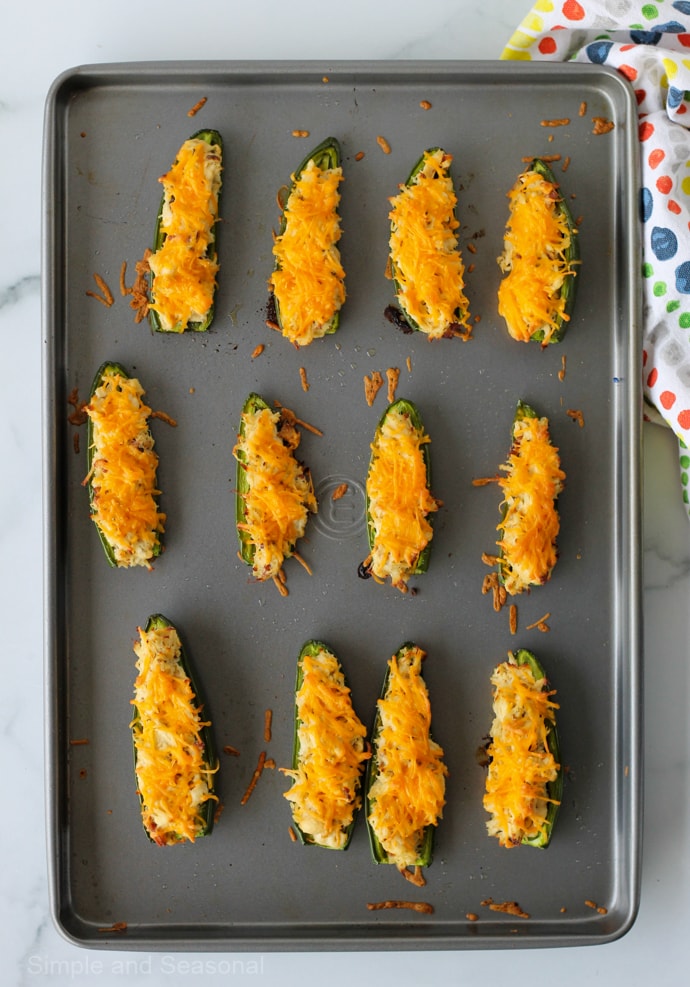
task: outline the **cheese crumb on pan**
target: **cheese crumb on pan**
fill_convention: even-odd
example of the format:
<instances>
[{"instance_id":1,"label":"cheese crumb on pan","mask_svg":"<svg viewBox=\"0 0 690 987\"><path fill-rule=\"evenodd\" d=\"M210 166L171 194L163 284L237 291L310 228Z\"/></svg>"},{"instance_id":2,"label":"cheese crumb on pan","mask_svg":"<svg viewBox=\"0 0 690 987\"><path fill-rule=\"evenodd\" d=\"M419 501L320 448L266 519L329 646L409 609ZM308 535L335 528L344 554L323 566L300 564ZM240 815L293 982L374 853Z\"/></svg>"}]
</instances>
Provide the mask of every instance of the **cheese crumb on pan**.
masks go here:
<instances>
[{"instance_id":1,"label":"cheese crumb on pan","mask_svg":"<svg viewBox=\"0 0 690 987\"><path fill-rule=\"evenodd\" d=\"M491 898L486 898L479 903L484 907L488 907L492 911L510 915L525 919L530 919L530 914L523 910L517 901L510 901L496 902Z\"/></svg>"},{"instance_id":2,"label":"cheese crumb on pan","mask_svg":"<svg viewBox=\"0 0 690 987\"><path fill-rule=\"evenodd\" d=\"M215 254L215 224L218 217L218 206L221 181L221 148L200 138L192 138L183 144L172 167L160 180L164 189L159 231L165 235L162 244L147 260L153 276L149 310L157 312L163 331L180 332L205 322L212 308L217 274L219 266Z\"/></svg>"},{"instance_id":3,"label":"cheese crumb on pan","mask_svg":"<svg viewBox=\"0 0 690 987\"><path fill-rule=\"evenodd\" d=\"M592 117L593 126L592 133L596 135L606 134L613 130L615 125L612 120L599 116Z\"/></svg>"},{"instance_id":4,"label":"cheese crumb on pan","mask_svg":"<svg viewBox=\"0 0 690 987\"><path fill-rule=\"evenodd\" d=\"M160 535L164 530L165 515L158 510L156 480L158 460L148 422L152 412L142 399L144 391L139 381L112 370L106 370L85 409L91 423L92 447L91 452L91 469L86 481L91 485L91 516L111 549L116 565L120 567L144 566L151 569L151 561L160 549Z\"/></svg>"},{"instance_id":5,"label":"cheese crumb on pan","mask_svg":"<svg viewBox=\"0 0 690 987\"><path fill-rule=\"evenodd\" d=\"M368 821L389 861L400 870L418 866L427 828L438 824L445 801L445 779L448 771L443 761L444 751L431 737L431 708L427 688L421 674L421 665L426 653L415 645L410 645L389 660L388 682L384 696L378 700L378 730L373 739L376 774L368 792L369 810Z\"/></svg>"},{"instance_id":6,"label":"cheese crumb on pan","mask_svg":"<svg viewBox=\"0 0 690 987\"><path fill-rule=\"evenodd\" d=\"M400 372L399 368L390 367L386 371L386 376L388 384L387 395L388 404L394 403L396 398L396 390L398 385Z\"/></svg>"},{"instance_id":7,"label":"cheese crumb on pan","mask_svg":"<svg viewBox=\"0 0 690 987\"><path fill-rule=\"evenodd\" d=\"M367 909L373 911L387 909L407 909L424 914L434 914L434 908L432 904L427 902L389 899L383 901L367 903Z\"/></svg>"},{"instance_id":8,"label":"cheese crumb on pan","mask_svg":"<svg viewBox=\"0 0 690 987\"><path fill-rule=\"evenodd\" d=\"M194 117L205 105L208 100L208 98L204 96L199 99L187 112L187 117Z\"/></svg>"},{"instance_id":9,"label":"cheese crumb on pan","mask_svg":"<svg viewBox=\"0 0 690 987\"><path fill-rule=\"evenodd\" d=\"M96 283L102 294L88 290L84 293L88 296L92 297L99 301L107 307L111 307L114 303L114 299L111 291L108 285L102 277L98 273L94 273L93 276Z\"/></svg>"},{"instance_id":10,"label":"cheese crumb on pan","mask_svg":"<svg viewBox=\"0 0 690 987\"><path fill-rule=\"evenodd\" d=\"M204 759L205 753L200 731L211 724L202 719L197 697L180 661L181 643L175 627L154 625L147 630L139 628L140 639L134 645L138 673L132 702L137 713L132 723L135 750L135 768L144 827L154 843L165 845L188 841L192 842L206 831L208 823L202 808L209 799L218 800L213 793L213 770Z\"/></svg>"},{"instance_id":11,"label":"cheese crumb on pan","mask_svg":"<svg viewBox=\"0 0 690 987\"><path fill-rule=\"evenodd\" d=\"M469 305L464 293L464 268L456 233L459 223L455 215L457 199L448 169L453 157L438 148L425 152L420 170L408 183L400 186L399 193L391 199L390 257L398 301L405 314L431 339L458 332L461 326L468 330Z\"/></svg>"},{"instance_id":12,"label":"cheese crumb on pan","mask_svg":"<svg viewBox=\"0 0 690 987\"><path fill-rule=\"evenodd\" d=\"M249 783L240 801L240 805L245 805L249 800L255 789L266 765L266 761L267 759L265 751L261 751L258 757L257 764Z\"/></svg>"},{"instance_id":13,"label":"cheese crumb on pan","mask_svg":"<svg viewBox=\"0 0 690 987\"><path fill-rule=\"evenodd\" d=\"M549 733L559 705L552 700L553 693L544 678L536 679L532 667L509 660L498 665L492 675L494 717L488 754L490 758L483 804L491 819L486 823L489 835L497 837L501 846L509 848L541 836L546 830L548 805L555 800L549 797L548 785L556 780L560 767L550 749Z\"/></svg>"},{"instance_id":14,"label":"cheese crumb on pan","mask_svg":"<svg viewBox=\"0 0 690 987\"><path fill-rule=\"evenodd\" d=\"M294 822L309 841L330 849L343 849L349 838L349 828L361 803L360 782L364 762L370 757L365 740L367 731L353 710L349 689L337 658L322 646L313 654L304 654L301 659L301 683L296 693L297 736L297 763L295 769L280 769L294 782L284 796L291 804Z\"/></svg>"},{"instance_id":15,"label":"cheese crumb on pan","mask_svg":"<svg viewBox=\"0 0 690 987\"><path fill-rule=\"evenodd\" d=\"M272 246L277 265L268 282L274 295L279 312L283 335L296 345L303 346L324 335L331 329L334 320L345 300L344 273L337 244L341 235L338 207L340 196L338 188L343 178L342 167L321 169L312 158L300 174L295 176L283 212L283 227Z\"/></svg>"},{"instance_id":16,"label":"cheese crumb on pan","mask_svg":"<svg viewBox=\"0 0 690 987\"><path fill-rule=\"evenodd\" d=\"M371 407L379 390L383 385L383 375L377 370L370 375L365 375L363 379L365 396L368 405Z\"/></svg>"}]
</instances>

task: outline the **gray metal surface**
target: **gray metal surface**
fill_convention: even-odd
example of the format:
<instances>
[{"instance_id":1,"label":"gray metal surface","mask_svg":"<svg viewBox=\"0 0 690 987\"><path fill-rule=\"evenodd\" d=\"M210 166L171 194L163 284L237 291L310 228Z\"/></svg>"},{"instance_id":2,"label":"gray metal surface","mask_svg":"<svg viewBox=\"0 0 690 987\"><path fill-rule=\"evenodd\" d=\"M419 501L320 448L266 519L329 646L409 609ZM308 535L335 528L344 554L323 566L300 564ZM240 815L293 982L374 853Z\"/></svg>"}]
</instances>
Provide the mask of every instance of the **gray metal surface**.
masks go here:
<instances>
[{"instance_id":1,"label":"gray metal surface","mask_svg":"<svg viewBox=\"0 0 690 987\"><path fill-rule=\"evenodd\" d=\"M639 264L636 219L636 117L631 89L619 76L590 66L396 62L368 64L162 64L85 67L57 79L47 103L44 181L46 660L48 834L52 905L57 926L74 942L111 948L270 949L467 948L604 942L627 932L637 910L640 827ZM372 864L362 817L346 854L292 844L286 777L266 769L247 805L239 804L262 749L282 767L291 761L294 663L307 638L326 640L342 660L360 717L370 724L388 657L407 639L424 647L435 737L445 749L449 772L447 802L425 888L413 888L391 868ZM219 790L224 808L213 835L192 846L157 848L143 835L133 777L130 731L136 629L151 612L163 612L179 626L209 698L217 745L239 748L240 758L221 755ZM151 238L163 174L186 136L206 125L222 132L226 148L216 322L207 334L152 335L146 323L137 326L117 287L121 262L128 261L128 278ZM119 361L142 380L150 405L174 417L178 428L154 420L163 508L168 514L165 552L152 572L110 570L87 512L85 431L68 423L70 392L86 397L95 370L105 359ZM523 646L538 654L558 691L561 746L567 773L563 804L550 848L503 850L485 833L484 774L475 757L491 723L490 671L510 648ZM424 148L436 144L452 153L472 313L480 318L468 343L401 334L382 316L392 291L385 276L389 201ZM340 139L344 157L341 244L348 294L338 333L298 351L264 325L277 191L308 149L330 134ZM314 574L287 563L289 597L252 581L236 555L233 446L241 407L250 389L285 404L325 435L304 434L301 455L312 471L321 505L301 549ZM582 266L575 316L563 343L547 349L510 341L495 311L508 191L526 155L557 153L572 160L553 165L580 223ZM432 440L433 491L444 503L437 517L430 569L407 596L356 576L367 550L361 494L373 431L386 403L384 388L370 409L364 400L363 375L400 367L397 395L417 402ZM473 487L473 477L491 475L506 457L513 411L520 397L548 416L567 476L561 506L560 558L551 583L518 600L519 630L514 637L481 588L498 518L498 489ZM435 912L367 911L367 902L399 898L429 901ZM86 296L97 271L116 294L111 309ZM490 911L486 900L518 902L529 920ZM609 134L592 134L594 115L615 122ZM344 499L332 502L330 492L343 478L351 485ZM264 711L273 709L273 739L263 740ZM550 632L526 629L548 612ZM548 129L540 121L566 117L570 125ZM208 102L193 120L186 113L202 96ZM583 411L583 429L566 414L569 408ZM127 932L102 931L123 921Z\"/></svg>"}]
</instances>

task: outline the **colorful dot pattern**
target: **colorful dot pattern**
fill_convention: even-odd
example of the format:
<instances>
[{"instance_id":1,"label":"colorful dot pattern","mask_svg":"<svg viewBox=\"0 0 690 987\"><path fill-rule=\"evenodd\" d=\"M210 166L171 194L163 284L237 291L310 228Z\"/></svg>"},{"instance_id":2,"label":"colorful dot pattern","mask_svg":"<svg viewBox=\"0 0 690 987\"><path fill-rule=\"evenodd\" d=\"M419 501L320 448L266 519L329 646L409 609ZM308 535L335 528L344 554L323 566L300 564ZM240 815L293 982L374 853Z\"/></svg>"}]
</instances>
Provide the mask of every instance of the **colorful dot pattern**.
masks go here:
<instances>
[{"instance_id":1,"label":"colorful dot pattern","mask_svg":"<svg viewBox=\"0 0 690 987\"><path fill-rule=\"evenodd\" d=\"M519 60L581 61L613 67L630 81L637 101L642 183L639 196L639 212L643 230L643 255L642 274L644 290L643 385L645 398L677 436L680 444L680 471L684 503L690 517L690 0L659 0L642 3L637 0L537 0L506 46L501 58Z\"/></svg>"}]
</instances>

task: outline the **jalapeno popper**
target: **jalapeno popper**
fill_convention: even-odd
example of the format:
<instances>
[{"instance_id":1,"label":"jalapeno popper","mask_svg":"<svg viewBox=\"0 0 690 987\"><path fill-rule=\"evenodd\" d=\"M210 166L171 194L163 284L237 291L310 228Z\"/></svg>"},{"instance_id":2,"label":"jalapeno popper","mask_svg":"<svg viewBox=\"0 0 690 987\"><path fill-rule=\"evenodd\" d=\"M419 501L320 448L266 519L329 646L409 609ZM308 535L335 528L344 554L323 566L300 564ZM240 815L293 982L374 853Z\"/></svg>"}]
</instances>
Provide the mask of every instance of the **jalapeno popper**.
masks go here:
<instances>
[{"instance_id":1,"label":"jalapeno popper","mask_svg":"<svg viewBox=\"0 0 690 987\"><path fill-rule=\"evenodd\" d=\"M155 614L149 618L144 628L139 628L139 639L135 644L137 674L132 702L135 712L131 725L134 747L136 781L144 829L151 840L159 845L168 845L196 839L210 833L213 827L217 798L214 792L214 780L218 765L212 740L210 721L203 717L203 705L176 628L163 615Z\"/></svg>"},{"instance_id":2,"label":"jalapeno popper","mask_svg":"<svg viewBox=\"0 0 690 987\"><path fill-rule=\"evenodd\" d=\"M492 675L494 717L487 750L489 761L483 805L491 817L487 823L488 833L499 840L501 846L509 848L523 843L542 848L548 846L562 795L563 779L556 724L556 711L560 706L552 699L556 691L550 689L541 664L530 651L521 649L496 667Z\"/></svg>"},{"instance_id":3,"label":"jalapeno popper","mask_svg":"<svg viewBox=\"0 0 690 987\"><path fill-rule=\"evenodd\" d=\"M282 199L282 220L273 247L275 268L269 280L269 285L275 310L275 324L286 338L298 346L304 346L338 328L340 310L345 300L345 274L337 244L341 236L338 208L340 200L339 186L343 179L339 142L334 138L327 138L306 157L292 176L290 185Z\"/></svg>"},{"instance_id":4,"label":"jalapeno popper","mask_svg":"<svg viewBox=\"0 0 690 987\"><path fill-rule=\"evenodd\" d=\"M306 425L285 408L272 411L259 395L250 394L243 408L237 442L233 450L237 463L236 521L241 559L252 567L253 576L260 581L273 580L282 595L287 595L283 565L287 558L294 557L309 571L308 566L294 548L304 533L309 514L317 512L317 504L309 471L293 454L302 437L298 425Z\"/></svg>"},{"instance_id":5,"label":"jalapeno popper","mask_svg":"<svg viewBox=\"0 0 690 987\"><path fill-rule=\"evenodd\" d=\"M216 229L219 212L223 151L222 139L216 130L201 130L182 145L170 170L160 178L164 190L155 229L153 252L147 257L151 275L148 311L152 327L157 331L180 333L186 330L203 331L209 327L213 319L216 278L219 269L216 240Z\"/></svg>"},{"instance_id":6,"label":"jalapeno popper","mask_svg":"<svg viewBox=\"0 0 690 987\"><path fill-rule=\"evenodd\" d=\"M346 850L351 838L357 811L361 804L361 778L365 763L370 757L366 742L366 730L353 709L350 692L338 659L326 645L317 641L309 641L303 648L298 659L295 704L295 733L292 769L280 769L293 780L292 787L283 795L291 804L295 827L302 842L332 849Z\"/></svg>"},{"instance_id":7,"label":"jalapeno popper","mask_svg":"<svg viewBox=\"0 0 690 987\"><path fill-rule=\"evenodd\" d=\"M460 224L456 217L457 200L449 170L452 157L440 148L432 148L425 151L397 195L390 199L392 207L389 216L391 222L389 268L402 318L411 329L423 332L431 339L459 335L467 337L469 333L469 304L464 292L465 271L456 232Z\"/></svg>"},{"instance_id":8,"label":"jalapeno popper","mask_svg":"<svg viewBox=\"0 0 690 987\"><path fill-rule=\"evenodd\" d=\"M431 737L431 710L428 691L420 670L426 653L413 643L406 643L389 661L372 733L372 757L367 770L366 813L373 859L378 863L394 864L409 879L408 868L415 868L418 883L424 883L418 869L431 865L434 833L445 803L445 779L447 774L443 750Z\"/></svg>"},{"instance_id":9,"label":"jalapeno popper","mask_svg":"<svg viewBox=\"0 0 690 987\"><path fill-rule=\"evenodd\" d=\"M143 401L144 391L138 379L131 378L118 363L104 363L96 373L88 403L85 408L88 419L87 475L83 483L88 486L91 514L110 565L120 567L144 566L150 569L152 560L160 553L166 515L158 510L157 468L158 460L149 426L151 410Z\"/></svg>"},{"instance_id":10,"label":"jalapeno popper","mask_svg":"<svg viewBox=\"0 0 690 987\"><path fill-rule=\"evenodd\" d=\"M506 276L501 282L498 293L498 312L505 320L509 334L518 341L537 341L544 345L560 341L565 333L573 309L579 260L579 247L576 227L570 210L549 167L539 159L535 159L520 176L508 195L510 203L503 252L497 262Z\"/></svg>"},{"instance_id":11,"label":"jalapeno popper","mask_svg":"<svg viewBox=\"0 0 690 987\"><path fill-rule=\"evenodd\" d=\"M557 544L560 522L557 506L557 499L564 486L565 474L561 468L558 450L551 441L548 418L539 416L528 404L519 401L512 428L512 443L507 462L500 467L506 475L497 481L503 492L502 519L498 527L500 532L498 567L499 579L509 594L515 595L546 582L550 578L558 557Z\"/></svg>"},{"instance_id":12,"label":"jalapeno popper","mask_svg":"<svg viewBox=\"0 0 690 987\"><path fill-rule=\"evenodd\" d=\"M362 572L380 582L390 578L392 585L405 593L410 576L427 570L433 533L431 517L441 504L430 492L430 470L429 437L425 432L419 411L412 402L400 399L388 407L378 425L371 447L371 459L366 483L367 521L370 554L363 564Z\"/></svg>"}]
</instances>

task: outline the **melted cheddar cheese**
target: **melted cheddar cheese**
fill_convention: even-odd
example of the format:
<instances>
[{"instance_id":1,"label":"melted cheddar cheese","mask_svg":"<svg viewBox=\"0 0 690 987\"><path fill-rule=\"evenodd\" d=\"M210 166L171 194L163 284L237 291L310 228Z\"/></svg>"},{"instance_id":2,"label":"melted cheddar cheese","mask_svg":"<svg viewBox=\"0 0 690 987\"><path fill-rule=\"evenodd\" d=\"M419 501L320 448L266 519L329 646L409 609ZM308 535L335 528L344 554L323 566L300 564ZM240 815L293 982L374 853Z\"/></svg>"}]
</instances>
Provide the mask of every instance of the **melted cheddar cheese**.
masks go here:
<instances>
[{"instance_id":1,"label":"melted cheddar cheese","mask_svg":"<svg viewBox=\"0 0 690 987\"><path fill-rule=\"evenodd\" d=\"M218 800L212 790L213 771L205 761L200 731L211 724L202 720L190 682L180 663L181 643L175 627L159 627L146 630L139 628L140 639L135 644L137 675L132 703L136 710L136 716L132 723L135 751L135 769L144 827L153 840L160 845L178 843L187 840L193 842L207 828L201 809L209 799Z\"/></svg>"},{"instance_id":2,"label":"melted cheddar cheese","mask_svg":"<svg viewBox=\"0 0 690 987\"><path fill-rule=\"evenodd\" d=\"M337 244L341 235L339 215L337 210L340 199L338 188L343 177L341 168L320 169L312 159L296 178L283 212L284 229L275 239L273 250L277 265L269 280L279 314L282 334L295 344L303 346L325 335L345 300L344 273Z\"/></svg>"},{"instance_id":3,"label":"melted cheddar cheese","mask_svg":"<svg viewBox=\"0 0 690 987\"><path fill-rule=\"evenodd\" d=\"M445 801L445 780L447 769L443 761L443 750L430 736L431 710L428 692L421 674L421 666L425 653L415 645L390 658L388 684L384 697L378 700L378 732L374 739L376 774L369 791L369 823L390 862L403 869L417 864L427 826L438 824Z\"/></svg>"},{"instance_id":4,"label":"melted cheddar cheese","mask_svg":"<svg viewBox=\"0 0 690 987\"><path fill-rule=\"evenodd\" d=\"M494 689L493 716L488 753L490 758L483 805L491 817L487 824L489 834L498 838L501 845L508 848L520 844L523 840L538 837L545 828L547 808L550 802L547 786L556 779L560 767L549 749L549 732L559 705L552 700L554 692L548 690L545 679L536 680L530 667L509 661L501 663L490 678Z\"/></svg>"},{"instance_id":5,"label":"melted cheddar cheese","mask_svg":"<svg viewBox=\"0 0 690 987\"><path fill-rule=\"evenodd\" d=\"M532 585L540 585L548 580L557 560L556 541L560 525L556 499L563 488L565 474L560 467L560 461L557 448L550 441L548 422L547 418L525 417L514 423L512 448L507 463L500 467L507 474L498 481L504 495L502 504L504 515L499 527L502 537L497 543L501 550L500 562L505 588L512 595L519 594Z\"/></svg>"},{"instance_id":6,"label":"melted cheddar cheese","mask_svg":"<svg viewBox=\"0 0 690 987\"><path fill-rule=\"evenodd\" d=\"M242 496L244 505L243 521L237 526L253 549L252 572L258 580L276 579L279 575L285 559L294 554L295 543L304 533L309 512L316 512L317 504L309 474L296 458L278 431L281 412L264 408L243 414L241 432L233 451L244 472L245 486ZM295 444L299 434L296 430L292 432Z\"/></svg>"},{"instance_id":7,"label":"melted cheddar cheese","mask_svg":"<svg viewBox=\"0 0 690 987\"><path fill-rule=\"evenodd\" d=\"M404 592L421 554L432 539L433 531L428 516L439 508L439 503L429 491L427 468L422 448L431 439L412 422L409 414L390 410L384 417L371 446L372 456L366 483L368 510L373 537L370 572L378 581L390 578L393 585Z\"/></svg>"},{"instance_id":8,"label":"melted cheddar cheese","mask_svg":"<svg viewBox=\"0 0 690 987\"><path fill-rule=\"evenodd\" d=\"M213 248L215 223L218 217L218 204L221 181L221 148L196 137L184 142L170 171L160 178L164 190L160 228L164 236L162 244L147 260L153 275L149 308L157 313L163 330L177 333L204 322L212 308L218 267Z\"/></svg>"},{"instance_id":9,"label":"melted cheddar cheese","mask_svg":"<svg viewBox=\"0 0 690 987\"><path fill-rule=\"evenodd\" d=\"M393 277L395 281L398 301L404 311L429 338L439 338L448 332L452 326L469 326L469 305L464 293L464 267L456 234L459 224L455 214L457 199L448 170L452 157L439 149L424 154L424 163L410 184L401 185L399 193L391 199L391 231L389 243Z\"/></svg>"},{"instance_id":10,"label":"melted cheddar cheese","mask_svg":"<svg viewBox=\"0 0 690 987\"><path fill-rule=\"evenodd\" d=\"M92 444L90 473L85 481L91 484L91 516L112 550L115 562L120 567L145 566L151 569L151 559L158 553L166 515L158 511L156 480L158 460L148 422L151 410L142 400L144 392L139 380L107 370L85 410L91 421Z\"/></svg>"},{"instance_id":11,"label":"melted cheddar cheese","mask_svg":"<svg viewBox=\"0 0 690 987\"><path fill-rule=\"evenodd\" d=\"M291 803L294 821L301 831L319 845L340 850L347 844L349 827L361 802L359 791L362 766L370 756L365 744L366 730L353 710L350 694L337 658L322 647L316 654L306 654L301 658L302 680L296 696L298 763L295 770L282 769L285 774L293 779L293 785L283 796Z\"/></svg>"},{"instance_id":12,"label":"melted cheddar cheese","mask_svg":"<svg viewBox=\"0 0 690 987\"><path fill-rule=\"evenodd\" d=\"M498 259L499 267L507 275L500 284L498 294L498 312L505 320L510 335L518 341L529 341L536 332L543 331L543 344L548 343L554 332L569 318L565 311L566 297L563 288L567 279L574 276L575 271L567 256L571 248L572 234L566 217L558 205L560 201L558 187L532 169L520 175L513 189L508 193L510 214L506 230L503 255Z\"/></svg>"}]
</instances>

